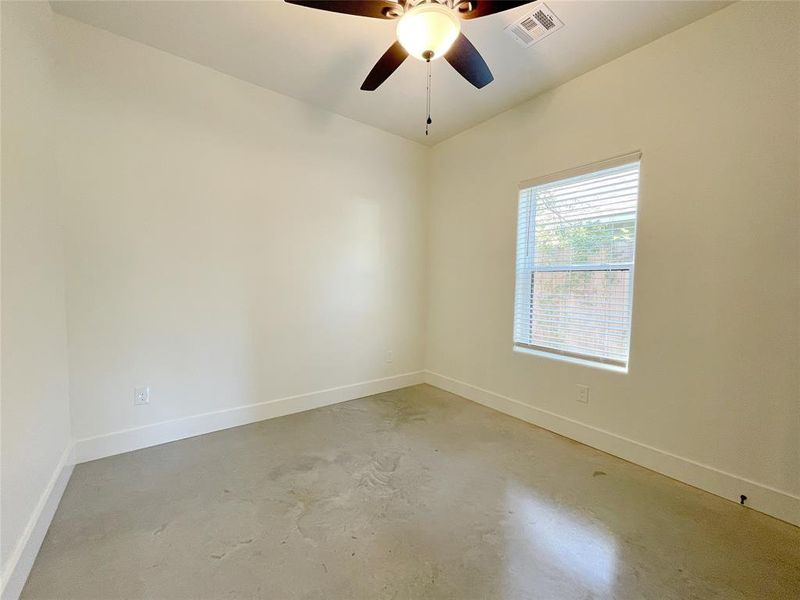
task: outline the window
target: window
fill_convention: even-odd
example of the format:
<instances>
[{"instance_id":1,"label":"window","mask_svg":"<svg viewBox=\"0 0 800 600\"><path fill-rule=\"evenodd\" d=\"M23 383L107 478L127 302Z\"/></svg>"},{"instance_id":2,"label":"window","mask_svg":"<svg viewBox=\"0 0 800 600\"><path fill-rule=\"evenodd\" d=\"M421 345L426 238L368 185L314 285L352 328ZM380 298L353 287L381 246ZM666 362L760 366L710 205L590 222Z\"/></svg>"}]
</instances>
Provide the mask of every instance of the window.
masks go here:
<instances>
[{"instance_id":1,"label":"window","mask_svg":"<svg viewBox=\"0 0 800 600\"><path fill-rule=\"evenodd\" d=\"M620 370L627 370L630 340L640 153L630 155L523 183L519 195L514 332L514 349L605 364Z\"/></svg>"}]
</instances>

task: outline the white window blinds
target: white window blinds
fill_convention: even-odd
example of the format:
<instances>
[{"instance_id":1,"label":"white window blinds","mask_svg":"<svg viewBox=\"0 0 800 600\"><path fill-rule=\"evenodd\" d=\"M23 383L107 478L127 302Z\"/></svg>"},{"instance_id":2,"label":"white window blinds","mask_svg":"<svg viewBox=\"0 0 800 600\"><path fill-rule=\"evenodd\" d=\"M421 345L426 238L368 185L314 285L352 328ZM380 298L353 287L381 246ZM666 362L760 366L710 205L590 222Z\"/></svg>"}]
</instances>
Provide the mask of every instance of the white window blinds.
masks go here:
<instances>
[{"instance_id":1,"label":"white window blinds","mask_svg":"<svg viewBox=\"0 0 800 600\"><path fill-rule=\"evenodd\" d=\"M519 197L514 334L514 346L624 367L627 367L630 338L640 155L635 154L523 184Z\"/></svg>"}]
</instances>

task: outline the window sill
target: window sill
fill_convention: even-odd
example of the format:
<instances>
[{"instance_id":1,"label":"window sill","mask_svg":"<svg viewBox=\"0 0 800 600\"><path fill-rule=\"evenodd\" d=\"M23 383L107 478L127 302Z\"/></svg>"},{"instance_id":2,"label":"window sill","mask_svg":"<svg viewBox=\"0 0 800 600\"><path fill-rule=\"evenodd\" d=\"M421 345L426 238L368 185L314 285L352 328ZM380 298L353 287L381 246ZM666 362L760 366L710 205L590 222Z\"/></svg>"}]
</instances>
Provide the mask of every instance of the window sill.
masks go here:
<instances>
[{"instance_id":1,"label":"window sill","mask_svg":"<svg viewBox=\"0 0 800 600\"><path fill-rule=\"evenodd\" d=\"M537 350L521 347L514 345L513 350L514 352L546 358L554 360L602 370L624 374L628 374L628 368L626 367L608 364L590 360Z\"/></svg>"}]
</instances>

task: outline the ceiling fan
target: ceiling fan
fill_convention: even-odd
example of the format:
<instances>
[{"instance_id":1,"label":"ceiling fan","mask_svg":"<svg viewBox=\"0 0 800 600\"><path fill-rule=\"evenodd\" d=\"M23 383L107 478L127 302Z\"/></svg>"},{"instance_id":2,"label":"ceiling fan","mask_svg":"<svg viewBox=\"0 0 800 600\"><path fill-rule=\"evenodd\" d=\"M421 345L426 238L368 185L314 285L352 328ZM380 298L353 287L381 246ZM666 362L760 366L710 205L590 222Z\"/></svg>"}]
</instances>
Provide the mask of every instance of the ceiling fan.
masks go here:
<instances>
[{"instance_id":1,"label":"ceiling fan","mask_svg":"<svg viewBox=\"0 0 800 600\"><path fill-rule=\"evenodd\" d=\"M289 3L321 10L380 19L397 19L396 40L377 62L361 85L361 90L374 91L402 64L409 55L426 62L442 57L471 84L479 89L493 81L493 75L481 55L461 31L461 19L474 19L501 12L529 3L531 0L292 0L284 0Z\"/></svg>"}]
</instances>

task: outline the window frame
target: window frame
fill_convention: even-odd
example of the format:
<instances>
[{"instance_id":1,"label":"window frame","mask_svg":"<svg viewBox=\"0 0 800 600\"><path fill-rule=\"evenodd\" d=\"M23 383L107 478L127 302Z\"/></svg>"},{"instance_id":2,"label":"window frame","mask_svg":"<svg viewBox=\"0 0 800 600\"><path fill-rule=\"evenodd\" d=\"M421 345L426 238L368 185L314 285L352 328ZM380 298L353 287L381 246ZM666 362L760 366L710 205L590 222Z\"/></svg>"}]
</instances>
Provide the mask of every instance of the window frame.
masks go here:
<instances>
[{"instance_id":1,"label":"window frame","mask_svg":"<svg viewBox=\"0 0 800 600\"><path fill-rule=\"evenodd\" d=\"M517 224L513 324L513 351L622 373L628 373L630 362L630 350L632 341L635 267L639 225L639 204L641 196L641 182L642 154L640 150L608 159L587 164L520 182L518 187L517 202ZM637 189L632 253L630 261L616 263L536 265L536 230L535 202L524 224L521 215L522 192L531 188L624 166L634 164L639 164L639 177ZM517 340L518 297L521 287L519 274L524 273L531 280L524 287L533 291L535 273L543 272L614 272L628 272L628 292L629 302L627 319L628 329L627 334L628 340L626 360L609 357L600 356L523 342ZM524 272L519 270L520 254L522 247L526 248L527 257ZM529 321L531 328L535 322L532 303L527 307L530 312ZM524 247L521 236L523 225L527 228Z\"/></svg>"}]
</instances>

